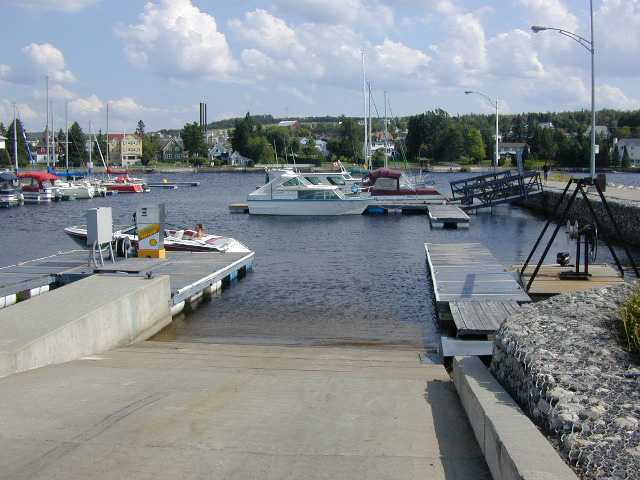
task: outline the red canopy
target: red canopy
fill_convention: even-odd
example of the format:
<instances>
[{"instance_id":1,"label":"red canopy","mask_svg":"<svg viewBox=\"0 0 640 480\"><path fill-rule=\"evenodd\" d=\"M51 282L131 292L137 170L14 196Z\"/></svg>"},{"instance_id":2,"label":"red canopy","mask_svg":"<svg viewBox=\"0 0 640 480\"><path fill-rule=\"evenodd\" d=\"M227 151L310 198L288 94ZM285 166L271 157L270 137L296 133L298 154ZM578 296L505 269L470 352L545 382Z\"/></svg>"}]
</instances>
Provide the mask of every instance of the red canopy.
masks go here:
<instances>
[{"instance_id":1,"label":"red canopy","mask_svg":"<svg viewBox=\"0 0 640 480\"><path fill-rule=\"evenodd\" d=\"M110 166L107 166L107 172L108 174L119 175L123 175L128 176L128 172L122 172L113 170Z\"/></svg>"},{"instance_id":2,"label":"red canopy","mask_svg":"<svg viewBox=\"0 0 640 480\"><path fill-rule=\"evenodd\" d=\"M57 176L47 172L41 172L35 171L33 172L18 173L16 176L22 178L32 178L36 180L41 187L44 181L49 181L53 182L59 178Z\"/></svg>"}]
</instances>

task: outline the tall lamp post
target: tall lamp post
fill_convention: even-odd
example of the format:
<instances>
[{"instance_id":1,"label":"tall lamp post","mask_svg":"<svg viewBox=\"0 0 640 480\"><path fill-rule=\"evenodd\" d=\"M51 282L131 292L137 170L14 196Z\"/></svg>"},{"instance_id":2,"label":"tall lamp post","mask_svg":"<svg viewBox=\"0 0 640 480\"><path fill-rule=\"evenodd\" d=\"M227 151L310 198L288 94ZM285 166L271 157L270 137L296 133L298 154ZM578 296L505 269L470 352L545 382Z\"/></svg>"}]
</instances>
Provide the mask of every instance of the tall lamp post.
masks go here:
<instances>
[{"instance_id":1,"label":"tall lamp post","mask_svg":"<svg viewBox=\"0 0 640 480\"><path fill-rule=\"evenodd\" d=\"M543 26L532 26L531 29L534 33L547 30L552 30L556 31L560 34L569 37L581 45L590 52L591 56L591 140L590 163L590 175L592 179L595 178L595 105L595 51L594 38L593 7L593 0L590 0L590 5L591 39L588 40L574 33L562 29Z\"/></svg>"},{"instance_id":2,"label":"tall lamp post","mask_svg":"<svg viewBox=\"0 0 640 480\"><path fill-rule=\"evenodd\" d=\"M498 100L484 93L476 91L465 91L465 94L470 94L474 93L479 95L483 97L490 102L490 104L494 107L496 112L495 135L495 144L494 167L494 171L497 171L498 166L499 162L499 122L498 118L499 114L499 105Z\"/></svg>"}]
</instances>

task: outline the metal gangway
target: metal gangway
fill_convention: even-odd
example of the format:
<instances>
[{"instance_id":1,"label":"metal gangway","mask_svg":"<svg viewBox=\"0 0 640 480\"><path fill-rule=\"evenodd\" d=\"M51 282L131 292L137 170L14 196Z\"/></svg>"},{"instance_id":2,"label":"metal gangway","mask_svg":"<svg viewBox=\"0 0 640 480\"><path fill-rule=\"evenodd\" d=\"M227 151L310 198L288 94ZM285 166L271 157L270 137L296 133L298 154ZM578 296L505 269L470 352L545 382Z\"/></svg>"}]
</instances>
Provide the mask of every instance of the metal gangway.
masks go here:
<instances>
[{"instance_id":1,"label":"metal gangway","mask_svg":"<svg viewBox=\"0 0 640 480\"><path fill-rule=\"evenodd\" d=\"M485 174L464 179L450 182L453 200L459 202L464 209L471 210L487 207L509 202L518 199L526 199L543 193L543 187L539 172L529 172L518 174L507 170L505 171Z\"/></svg>"}]
</instances>

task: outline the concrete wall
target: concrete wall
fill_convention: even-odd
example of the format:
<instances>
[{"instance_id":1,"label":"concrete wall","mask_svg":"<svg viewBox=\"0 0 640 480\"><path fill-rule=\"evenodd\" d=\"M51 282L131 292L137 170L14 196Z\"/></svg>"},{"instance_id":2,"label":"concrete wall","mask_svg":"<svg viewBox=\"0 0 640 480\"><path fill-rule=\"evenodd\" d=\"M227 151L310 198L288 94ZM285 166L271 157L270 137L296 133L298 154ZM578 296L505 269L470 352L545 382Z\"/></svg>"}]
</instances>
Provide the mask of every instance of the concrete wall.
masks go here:
<instances>
[{"instance_id":1,"label":"concrete wall","mask_svg":"<svg viewBox=\"0 0 640 480\"><path fill-rule=\"evenodd\" d=\"M607 203L614 217L623 237L629 246L640 246L640 206L631 201L607 198ZM548 216L553 213L554 208L561 197L561 192L546 190L544 195L527 200L520 200L515 203L536 211ZM567 218L573 222L577 220L580 226L594 222L588 206L579 192L573 204L570 209ZM605 229L605 234L614 244L618 244L613 226L603 205L598 197L590 196L591 203L599 221ZM558 211L558 216L562 215L576 186L572 184Z\"/></svg>"},{"instance_id":2,"label":"concrete wall","mask_svg":"<svg viewBox=\"0 0 640 480\"><path fill-rule=\"evenodd\" d=\"M563 461L547 440L490 373L478 357L455 357L453 364L453 380L486 461L494 480L512 480L516 479L535 480L576 480L577 476Z\"/></svg>"},{"instance_id":3,"label":"concrete wall","mask_svg":"<svg viewBox=\"0 0 640 480\"><path fill-rule=\"evenodd\" d=\"M49 364L58 363L96 354L113 348L149 338L172 321L169 305L170 285L169 276L160 276L150 279L144 277L95 275L0 310L0 377Z\"/></svg>"}]
</instances>

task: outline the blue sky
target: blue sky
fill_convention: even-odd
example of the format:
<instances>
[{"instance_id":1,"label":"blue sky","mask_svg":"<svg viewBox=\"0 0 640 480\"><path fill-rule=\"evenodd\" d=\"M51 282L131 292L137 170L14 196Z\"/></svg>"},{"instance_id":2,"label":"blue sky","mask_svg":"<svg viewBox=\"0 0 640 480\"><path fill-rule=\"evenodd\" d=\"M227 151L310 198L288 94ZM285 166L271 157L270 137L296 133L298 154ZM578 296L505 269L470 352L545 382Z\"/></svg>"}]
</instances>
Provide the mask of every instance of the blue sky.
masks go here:
<instances>
[{"instance_id":1,"label":"blue sky","mask_svg":"<svg viewBox=\"0 0 640 480\"><path fill-rule=\"evenodd\" d=\"M132 131L141 118L149 131L164 128L182 128L186 123L199 120L198 103L207 102L209 121L252 113L296 117L323 115L363 115L362 54L377 110L383 115L385 90L390 111L398 117L441 108L453 115L472 112L491 113L494 107L480 95L464 95L465 90L480 91L498 100L501 113L539 112L590 109L590 51L553 31L532 34L530 25L544 25L564 29L590 39L589 0L151 0L0 0L4 44L0 61L0 119L6 126L12 121L14 101L27 131L43 130L46 123L46 76L53 105L55 130L64 125L65 103L70 123L76 120L87 133L89 120L95 130L106 130L106 106L108 102L110 132ZM593 0L596 55L596 108L640 109L640 0Z\"/></svg>"}]
</instances>

